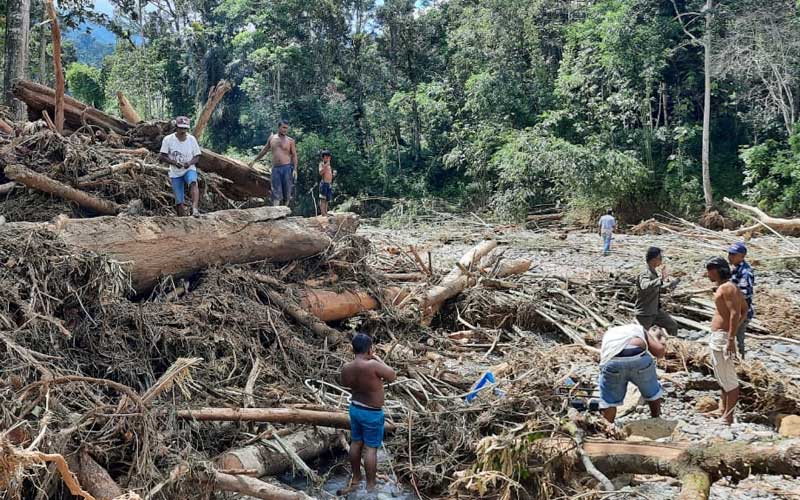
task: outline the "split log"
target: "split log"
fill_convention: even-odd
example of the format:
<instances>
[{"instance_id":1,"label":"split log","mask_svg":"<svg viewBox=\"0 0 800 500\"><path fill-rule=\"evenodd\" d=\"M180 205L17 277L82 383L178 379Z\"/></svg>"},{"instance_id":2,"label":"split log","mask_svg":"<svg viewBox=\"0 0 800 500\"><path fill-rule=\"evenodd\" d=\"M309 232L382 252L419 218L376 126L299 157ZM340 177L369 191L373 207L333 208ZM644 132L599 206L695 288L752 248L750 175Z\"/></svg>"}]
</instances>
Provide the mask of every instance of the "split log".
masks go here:
<instances>
[{"instance_id":1,"label":"split log","mask_svg":"<svg viewBox=\"0 0 800 500\"><path fill-rule=\"evenodd\" d=\"M120 91L116 92L120 113L125 121L132 125L136 125L142 121L134 107L130 103L124 94Z\"/></svg>"},{"instance_id":2,"label":"split log","mask_svg":"<svg viewBox=\"0 0 800 500\"><path fill-rule=\"evenodd\" d=\"M492 240L488 240L482 242L474 247L463 256L454 268L442 280L439 285L433 286L427 293L423 305L423 322L429 323L432 318L441 307L445 301L457 295L470 285L470 272L477 263L486 255L497 247L497 242Z\"/></svg>"},{"instance_id":3,"label":"split log","mask_svg":"<svg viewBox=\"0 0 800 500\"><path fill-rule=\"evenodd\" d=\"M76 130L83 126L83 122L98 127L107 131L112 131L122 135L133 127L124 121L96 109L65 95L64 100L65 125L70 129ZM29 81L22 80L14 83L12 91L16 98L26 103L29 111L29 115L36 119L40 117L42 111L55 112L56 92L51 88Z\"/></svg>"},{"instance_id":4,"label":"split log","mask_svg":"<svg viewBox=\"0 0 800 500\"><path fill-rule=\"evenodd\" d=\"M248 497L266 500L311 500L313 499L301 491L294 491L278 487L258 479L242 475L232 475L219 472L215 472L211 474L205 474L201 477L201 481L210 483L213 488L217 490L239 493Z\"/></svg>"},{"instance_id":5,"label":"split log","mask_svg":"<svg viewBox=\"0 0 800 500\"><path fill-rule=\"evenodd\" d=\"M269 444L256 444L228 451L217 460L217 466L223 470L252 470L255 477L272 476L278 475L292 468L294 464L291 458L280 447L278 443L273 441ZM339 442L339 435L337 431L331 429L313 428L296 432L282 439L292 448L303 461L313 460L325 453L334 450Z\"/></svg>"},{"instance_id":6,"label":"split log","mask_svg":"<svg viewBox=\"0 0 800 500\"><path fill-rule=\"evenodd\" d=\"M231 83L225 80L221 80L209 90L208 98L206 103L194 128L193 134L199 141L215 109L226 93L232 89Z\"/></svg>"},{"instance_id":7,"label":"split log","mask_svg":"<svg viewBox=\"0 0 800 500\"><path fill-rule=\"evenodd\" d=\"M52 223L11 223L0 226L0 238L4 230L20 228L48 230L58 234L63 241L76 248L104 254L123 263L131 274L133 288L140 293L148 291L162 275L171 275L180 278L212 265L227 263L233 264L265 260L284 262L317 254L330 247L332 234L354 231L358 224L358 218L352 214L343 213L327 219L286 217L291 210L286 207L264 207L255 209L218 211L197 217L102 217L86 219L59 219Z\"/></svg>"},{"instance_id":8,"label":"split log","mask_svg":"<svg viewBox=\"0 0 800 500\"><path fill-rule=\"evenodd\" d=\"M350 430L350 421L348 413L319 411L290 408L202 408L193 410L177 410L177 418L202 421L264 422L287 424L301 424ZM385 428L387 432L395 430L395 426L387 421Z\"/></svg>"},{"instance_id":9,"label":"split log","mask_svg":"<svg viewBox=\"0 0 800 500\"><path fill-rule=\"evenodd\" d=\"M800 218L790 219L772 217L756 207L733 201L726 197L722 199L727 203L736 208L751 213L762 223L768 227L782 234L790 236L800 236ZM745 228L749 230L753 228Z\"/></svg>"},{"instance_id":10,"label":"split log","mask_svg":"<svg viewBox=\"0 0 800 500\"><path fill-rule=\"evenodd\" d=\"M83 207L88 208L100 214L109 215L114 215L122 211L122 206L110 201L104 200L91 195L83 191L73 188L44 175L35 172L21 165L10 165L5 167L5 173L6 177L32 188L40 191L58 196L66 200L74 202Z\"/></svg>"},{"instance_id":11,"label":"split log","mask_svg":"<svg viewBox=\"0 0 800 500\"><path fill-rule=\"evenodd\" d=\"M106 176L109 176L138 166L138 162L134 161L128 161L101 169L81 177L77 181L78 186L82 186L86 184Z\"/></svg>"},{"instance_id":12,"label":"split log","mask_svg":"<svg viewBox=\"0 0 800 500\"><path fill-rule=\"evenodd\" d=\"M51 28L53 44L53 56L55 79L56 83L55 92L55 108L54 123L56 130L59 134L63 134L64 130L65 114L65 105L64 101L65 87L65 78L62 66L61 55L61 48L62 44L61 33L55 8L52 0L46 0L46 9L49 19Z\"/></svg>"}]
</instances>

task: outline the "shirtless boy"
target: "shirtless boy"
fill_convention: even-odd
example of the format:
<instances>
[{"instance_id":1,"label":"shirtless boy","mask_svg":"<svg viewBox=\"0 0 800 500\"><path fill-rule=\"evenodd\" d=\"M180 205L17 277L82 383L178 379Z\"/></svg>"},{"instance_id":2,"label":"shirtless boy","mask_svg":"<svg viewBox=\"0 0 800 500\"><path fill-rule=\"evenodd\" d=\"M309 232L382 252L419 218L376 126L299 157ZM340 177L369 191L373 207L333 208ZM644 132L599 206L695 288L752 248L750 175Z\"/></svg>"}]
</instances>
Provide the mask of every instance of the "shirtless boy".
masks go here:
<instances>
[{"instance_id":1,"label":"shirtless boy","mask_svg":"<svg viewBox=\"0 0 800 500\"><path fill-rule=\"evenodd\" d=\"M706 267L709 279L718 285L714 295L715 311L711 324L712 332L707 339L711 356L713 371L722 391L720 405L721 415L725 423L732 424L734 419L734 409L739 396L739 385L734 362L736 355L736 336L739 325L747 314L747 302L738 287L730 281L731 271L727 262L719 257L715 257L706 262Z\"/></svg>"},{"instance_id":2,"label":"shirtless boy","mask_svg":"<svg viewBox=\"0 0 800 500\"><path fill-rule=\"evenodd\" d=\"M280 120L277 134L271 134L265 145L254 160L248 165L252 166L271 150L272 154L271 186L272 194L272 201L274 206L282 205L288 205L293 189L293 182L297 179L298 157L295 140L287 136L289 124L286 120Z\"/></svg>"},{"instance_id":3,"label":"shirtless boy","mask_svg":"<svg viewBox=\"0 0 800 500\"><path fill-rule=\"evenodd\" d=\"M322 216L327 216L329 204L333 198L332 182L337 173L331 166L331 160L332 156L329 150L323 150L321 153L321 161L319 165L319 173L321 178L319 194L320 198L320 210Z\"/></svg>"},{"instance_id":4,"label":"shirtless boy","mask_svg":"<svg viewBox=\"0 0 800 500\"><path fill-rule=\"evenodd\" d=\"M341 373L341 382L343 386L350 388L352 394L349 409L351 432L350 460L353 472L350 486L339 494L342 494L357 489L361 480L361 462L363 450L367 481L367 491L374 491L376 487L377 461L377 449L382 445L384 426L384 413L382 409L384 402L384 382L393 382L396 378L396 373L374 354L372 339L367 334L357 333L352 341L355 359L344 366Z\"/></svg>"}]
</instances>

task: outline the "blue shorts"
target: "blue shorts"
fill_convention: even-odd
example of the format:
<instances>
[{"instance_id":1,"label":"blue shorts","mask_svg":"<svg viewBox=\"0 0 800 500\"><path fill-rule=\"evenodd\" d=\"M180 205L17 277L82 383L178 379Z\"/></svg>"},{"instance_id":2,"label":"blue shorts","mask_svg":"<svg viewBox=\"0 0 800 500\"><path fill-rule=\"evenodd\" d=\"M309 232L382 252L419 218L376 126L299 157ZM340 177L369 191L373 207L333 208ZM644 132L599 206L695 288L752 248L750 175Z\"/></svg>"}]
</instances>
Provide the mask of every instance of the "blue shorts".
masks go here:
<instances>
[{"instance_id":1,"label":"blue shorts","mask_svg":"<svg viewBox=\"0 0 800 500\"><path fill-rule=\"evenodd\" d=\"M320 199L324 199L331 203L333 197L333 192L331 184L323 181L320 184L319 189Z\"/></svg>"},{"instance_id":2,"label":"blue shorts","mask_svg":"<svg viewBox=\"0 0 800 500\"><path fill-rule=\"evenodd\" d=\"M294 167L292 163L278 166L274 166L271 171L271 193L272 200L279 202L284 199L287 203L291 198L293 187L293 175Z\"/></svg>"},{"instance_id":3,"label":"blue shorts","mask_svg":"<svg viewBox=\"0 0 800 500\"><path fill-rule=\"evenodd\" d=\"M382 444L384 431L384 414L383 410L368 409L351 403L349 407L349 411L351 431L351 439L353 442L358 441L363 441L365 445L371 448L380 448Z\"/></svg>"},{"instance_id":4,"label":"blue shorts","mask_svg":"<svg viewBox=\"0 0 800 500\"><path fill-rule=\"evenodd\" d=\"M186 171L182 176L170 178L177 205L183 204L185 199L185 185L197 182L198 177L196 169Z\"/></svg>"},{"instance_id":5,"label":"blue shorts","mask_svg":"<svg viewBox=\"0 0 800 500\"><path fill-rule=\"evenodd\" d=\"M653 401L662 398L662 389L657 377L655 361L651 355L645 352L639 355L627 357L616 357L601 367L599 382L601 395L600 408L607 408L620 406L625 399L628 382L633 383L639 390L643 398L647 401Z\"/></svg>"}]
</instances>

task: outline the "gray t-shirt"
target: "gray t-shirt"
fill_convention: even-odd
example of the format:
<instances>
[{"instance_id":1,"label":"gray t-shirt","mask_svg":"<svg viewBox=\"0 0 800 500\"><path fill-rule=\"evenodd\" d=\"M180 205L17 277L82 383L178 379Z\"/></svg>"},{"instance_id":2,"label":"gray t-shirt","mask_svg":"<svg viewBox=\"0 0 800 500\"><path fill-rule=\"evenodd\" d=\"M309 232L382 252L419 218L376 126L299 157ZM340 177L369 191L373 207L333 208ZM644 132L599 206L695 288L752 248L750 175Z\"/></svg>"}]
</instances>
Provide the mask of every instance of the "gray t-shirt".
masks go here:
<instances>
[{"instance_id":1,"label":"gray t-shirt","mask_svg":"<svg viewBox=\"0 0 800 500\"><path fill-rule=\"evenodd\" d=\"M616 227L616 222L614 217L610 215L604 215L600 218L599 223L600 229L605 232L607 231L610 232Z\"/></svg>"}]
</instances>

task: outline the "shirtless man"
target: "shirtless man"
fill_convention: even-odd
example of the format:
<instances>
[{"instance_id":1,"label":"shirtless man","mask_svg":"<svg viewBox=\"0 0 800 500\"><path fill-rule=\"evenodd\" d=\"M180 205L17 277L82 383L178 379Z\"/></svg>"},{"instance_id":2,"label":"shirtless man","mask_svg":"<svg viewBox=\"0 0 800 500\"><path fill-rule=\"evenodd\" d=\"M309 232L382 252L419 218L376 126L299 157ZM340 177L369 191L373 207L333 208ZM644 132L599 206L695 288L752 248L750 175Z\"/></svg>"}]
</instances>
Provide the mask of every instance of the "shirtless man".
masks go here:
<instances>
[{"instance_id":1,"label":"shirtless man","mask_svg":"<svg viewBox=\"0 0 800 500\"><path fill-rule=\"evenodd\" d=\"M293 182L297 179L298 157L295 140L287 136L289 125L288 121L280 120L277 134L271 134L265 145L254 160L248 165L252 166L271 150L272 155L271 185L273 206L288 205L293 189Z\"/></svg>"},{"instance_id":2,"label":"shirtless man","mask_svg":"<svg viewBox=\"0 0 800 500\"><path fill-rule=\"evenodd\" d=\"M725 423L729 425L733 423L734 408L739 396L739 385L734 362L736 355L736 336L739 325L747 314L747 302L737 286L730 281L731 273L729 265L723 258L715 257L706 262L706 267L709 279L718 285L714 295L715 311L711 324L712 333L707 337L712 363L713 371L722 391L720 406L721 415Z\"/></svg>"},{"instance_id":3,"label":"shirtless man","mask_svg":"<svg viewBox=\"0 0 800 500\"><path fill-rule=\"evenodd\" d=\"M359 333L354 336L352 343L355 359L344 366L341 373L341 382L343 386L350 388L352 394L349 409L351 428L350 462L353 471L350 486L339 494L343 494L357 489L361 480L361 467L362 449L366 448L363 453L367 479L367 491L374 491L376 487L377 463L377 449L382 445L384 426L384 413L382 409L384 402L384 382L393 382L396 378L396 373L374 354L372 338L363 333Z\"/></svg>"}]
</instances>

